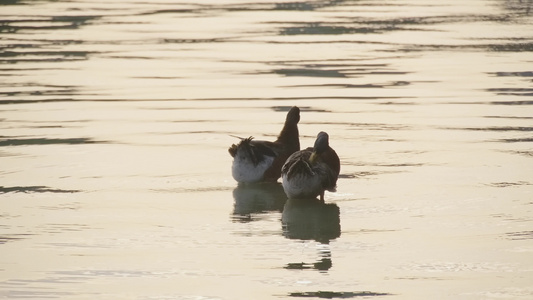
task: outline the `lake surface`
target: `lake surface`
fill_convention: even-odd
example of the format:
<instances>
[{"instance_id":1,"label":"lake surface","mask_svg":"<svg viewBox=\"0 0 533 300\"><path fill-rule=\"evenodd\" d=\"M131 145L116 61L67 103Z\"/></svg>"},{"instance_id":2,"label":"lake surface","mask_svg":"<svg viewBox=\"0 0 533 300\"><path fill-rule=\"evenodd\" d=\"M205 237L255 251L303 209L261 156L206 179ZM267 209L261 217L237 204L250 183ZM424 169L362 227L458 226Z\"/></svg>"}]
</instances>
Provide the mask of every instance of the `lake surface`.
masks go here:
<instances>
[{"instance_id":1,"label":"lake surface","mask_svg":"<svg viewBox=\"0 0 533 300\"><path fill-rule=\"evenodd\" d=\"M533 299L533 0L436 1L198 1L91 1L10 1L0 1L0 299L296 299L300 298L431 299ZM327 131L342 164L337 193L326 193L325 204L288 201L280 184L238 186L231 176L231 158L226 149L238 140L230 135L271 140L279 133L289 107L301 107L300 140L303 147L311 146L318 131Z\"/></svg>"}]
</instances>

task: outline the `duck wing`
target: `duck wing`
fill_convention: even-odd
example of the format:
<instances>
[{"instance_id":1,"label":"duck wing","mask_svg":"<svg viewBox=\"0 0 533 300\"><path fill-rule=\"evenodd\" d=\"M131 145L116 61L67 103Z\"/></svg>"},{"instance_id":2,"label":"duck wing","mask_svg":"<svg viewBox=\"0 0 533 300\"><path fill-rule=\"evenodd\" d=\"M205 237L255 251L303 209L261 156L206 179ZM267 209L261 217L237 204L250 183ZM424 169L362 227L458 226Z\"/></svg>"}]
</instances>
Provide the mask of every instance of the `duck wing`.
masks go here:
<instances>
[{"instance_id":1,"label":"duck wing","mask_svg":"<svg viewBox=\"0 0 533 300\"><path fill-rule=\"evenodd\" d=\"M241 140L238 144L234 144L229 147L228 151L232 157L236 157L237 153L241 151L245 153L245 155L249 157L254 164L256 165L264 160L266 156L274 157L274 158L278 156L280 150L276 143L267 141L254 140L252 136L247 138L241 138Z\"/></svg>"},{"instance_id":2,"label":"duck wing","mask_svg":"<svg viewBox=\"0 0 533 300\"><path fill-rule=\"evenodd\" d=\"M313 151L309 150L313 148L309 148L304 150L298 151L289 156L289 157L283 166L281 172L282 174L286 174L287 178L290 179L294 176L298 174L307 174L311 175L315 174L315 173L309 160L312 152Z\"/></svg>"}]
</instances>

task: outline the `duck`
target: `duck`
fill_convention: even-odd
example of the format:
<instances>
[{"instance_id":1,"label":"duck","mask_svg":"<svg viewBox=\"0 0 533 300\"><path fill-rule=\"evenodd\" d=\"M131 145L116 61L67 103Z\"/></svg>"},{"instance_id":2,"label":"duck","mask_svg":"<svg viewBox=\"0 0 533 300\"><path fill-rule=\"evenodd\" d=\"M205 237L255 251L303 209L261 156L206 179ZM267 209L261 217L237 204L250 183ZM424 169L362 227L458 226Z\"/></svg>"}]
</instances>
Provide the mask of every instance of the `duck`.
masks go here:
<instances>
[{"instance_id":1,"label":"duck","mask_svg":"<svg viewBox=\"0 0 533 300\"><path fill-rule=\"evenodd\" d=\"M282 183L285 192L289 199L296 199L315 198L320 195L320 201L324 203L324 197L325 191L335 192L337 180L340 172L340 160L336 152L329 145L329 135L323 131L318 134L313 147L309 147L303 150L298 151L292 154L283 165L281 173Z\"/></svg>"},{"instance_id":2,"label":"duck","mask_svg":"<svg viewBox=\"0 0 533 300\"><path fill-rule=\"evenodd\" d=\"M290 155L300 150L298 123L300 120L300 109L296 106L294 106L288 111L284 125L276 140L272 141L256 140L251 136L247 138L241 138L239 143L231 145L228 150L229 154L233 157L232 168L232 177L239 183L273 182L277 182L281 175L281 168Z\"/></svg>"}]
</instances>

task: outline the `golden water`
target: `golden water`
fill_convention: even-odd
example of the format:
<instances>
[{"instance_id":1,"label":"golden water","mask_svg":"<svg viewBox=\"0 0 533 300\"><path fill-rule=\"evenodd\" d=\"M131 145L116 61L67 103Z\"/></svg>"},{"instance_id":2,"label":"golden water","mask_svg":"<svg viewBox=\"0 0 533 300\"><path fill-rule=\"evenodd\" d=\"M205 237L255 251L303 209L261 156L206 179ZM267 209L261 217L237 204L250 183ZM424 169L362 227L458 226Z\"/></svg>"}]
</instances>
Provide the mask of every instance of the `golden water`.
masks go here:
<instances>
[{"instance_id":1,"label":"golden water","mask_svg":"<svg viewBox=\"0 0 533 300\"><path fill-rule=\"evenodd\" d=\"M531 299L533 295L533 100L533 2L528 0L442 1L200 1L9 1L0 3L0 299L274 299L293 298L460 299ZM301 108L300 134L302 147L311 146L318 131L326 131L343 164L337 193L326 193L326 205L287 202L280 185L237 186L231 177L228 147L236 141L231 135L273 140L281 128L287 109L295 104Z\"/></svg>"}]
</instances>

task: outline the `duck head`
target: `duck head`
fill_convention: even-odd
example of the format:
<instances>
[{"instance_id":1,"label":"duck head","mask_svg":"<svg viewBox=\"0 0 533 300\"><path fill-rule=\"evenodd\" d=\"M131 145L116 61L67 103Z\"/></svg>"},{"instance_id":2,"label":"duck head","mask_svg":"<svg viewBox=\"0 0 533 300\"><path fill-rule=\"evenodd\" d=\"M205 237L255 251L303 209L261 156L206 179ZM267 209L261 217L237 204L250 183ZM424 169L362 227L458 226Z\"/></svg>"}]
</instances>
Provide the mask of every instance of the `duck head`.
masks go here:
<instances>
[{"instance_id":1,"label":"duck head","mask_svg":"<svg viewBox=\"0 0 533 300\"><path fill-rule=\"evenodd\" d=\"M318 134L313 147L313 151L309 159L311 163L315 162L318 156L319 156L326 151L329 147L329 135L325 132L320 132Z\"/></svg>"},{"instance_id":2,"label":"duck head","mask_svg":"<svg viewBox=\"0 0 533 300\"><path fill-rule=\"evenodd\" d=\"M287 123L297 124L300 120L300 110L297 106L293 106L289 111L287 114L286 120L286 124Z\"/></svg>"}]
</instances>

